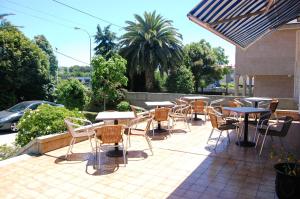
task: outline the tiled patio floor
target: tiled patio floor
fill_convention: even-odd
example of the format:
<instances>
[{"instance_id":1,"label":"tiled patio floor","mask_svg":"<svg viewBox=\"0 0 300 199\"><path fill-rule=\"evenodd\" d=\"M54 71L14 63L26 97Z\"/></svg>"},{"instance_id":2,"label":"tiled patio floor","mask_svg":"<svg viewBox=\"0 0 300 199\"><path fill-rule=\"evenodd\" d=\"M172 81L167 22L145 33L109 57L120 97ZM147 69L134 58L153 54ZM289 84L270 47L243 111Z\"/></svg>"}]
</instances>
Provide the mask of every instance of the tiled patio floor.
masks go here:
<instances>
[{"instance_id":1,"label":"tiled patio floor","mask_svg":"<svg viewBox=\"0 0 300 199\"><path fill-rule=\"evenodd\" d=\"M128 150L128 164L124 167L123 158L109 158L102 154L102 164L100 170L93 170L93 156L89 153L90 149L89 143L85 141L74 146L74 154L70 156L69 161L63 160L67 148L63 148L38 157L34 157L4 166L0 167L0 198L73 198L139 198L151 198L155 199L162 198L211 198L237 198L241 199L252 198L276 198L274 191L274 178L273 163L267 159L268 151L264 151L264 158L258 158L256 148L242 148L234 145L235 133L231 133L232 142L228 145L225 132L223 141L218 147L216 151L212 150L213 140L208 146L206 142L211 130L210 122L197 121L192 123L192 132L176 131L170 136L166 133L152 137L154 155L148 150L146 141L140 137L132 137L132 146ZM218 135L217 131L214 135Z\"/></svg>"}]
</instances>

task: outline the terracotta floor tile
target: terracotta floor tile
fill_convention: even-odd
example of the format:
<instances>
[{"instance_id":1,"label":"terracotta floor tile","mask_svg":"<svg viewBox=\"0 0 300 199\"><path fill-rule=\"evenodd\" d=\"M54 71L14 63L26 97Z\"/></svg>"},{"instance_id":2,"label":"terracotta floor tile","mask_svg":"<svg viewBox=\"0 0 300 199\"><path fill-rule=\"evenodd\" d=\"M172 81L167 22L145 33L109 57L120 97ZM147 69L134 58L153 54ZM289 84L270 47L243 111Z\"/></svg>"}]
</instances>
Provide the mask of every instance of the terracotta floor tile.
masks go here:
<instances>
[{"instance_id":1,"label":"terracotta floor tile","mask_svg":"<svg viewBox=\"0 0 300 199\"><path fill-rule=\"evenodd\" d=\"M153 147L154 155L150 153L144 140L132 136L131 143L127 157L128 165L124 166L122 158L110 158L101 152L101 167L97 170L93 169L94 159L90 152L90 147L88 142L77 143L74 148L74 153L69 156L69 161L63 160L67 147L50 152L44 155L30 158L17 163L10 164L0 168L0 198L101 198L127 198L145 198L154 199L167 198L171 199L182 198L207 198L211 199L218 198L263 198L274 197L274 179L273 164L266 155L261 158L257 157L257 151L253 148L242 148L234 144L235 136L233 131L230 136L232 141L229 145L226 138L219 144L216 151L213 150L206 143L208 137L212 127L209 122L205 124L193 121L191 127L192 131L187 133L177 131L170 136L166 134L150 136ZM179 122L176 128L184 125ZM20 196L20 191L25 193Z\"/></svg>"}]
</instances>

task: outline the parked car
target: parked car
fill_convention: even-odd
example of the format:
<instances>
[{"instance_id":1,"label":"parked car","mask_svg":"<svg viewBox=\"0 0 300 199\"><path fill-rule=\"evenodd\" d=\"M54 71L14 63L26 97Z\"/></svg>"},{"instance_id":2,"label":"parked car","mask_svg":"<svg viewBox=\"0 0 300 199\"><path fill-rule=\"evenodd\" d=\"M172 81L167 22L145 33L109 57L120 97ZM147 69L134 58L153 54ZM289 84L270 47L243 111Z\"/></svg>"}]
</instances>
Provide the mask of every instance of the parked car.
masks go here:
<instances>
[{"instance_id":1,"label":"parked car","mask_svg":"<svg viewBox=\"0 0 300 199\"><path fill-rule=\"evenodd\" d=\"M17 126L17 124L19 120L23 115L25 111L25 110L29 109L33 110L37 109L38 106L42 104L48 104L54 106L62 106L64 105L54 103L52 102L36 100L34 101L25 101L17 104L10 108L6 110L0 111L0 130L10 130L14 132L18 131Z\"/></svg>"}]
</instances>

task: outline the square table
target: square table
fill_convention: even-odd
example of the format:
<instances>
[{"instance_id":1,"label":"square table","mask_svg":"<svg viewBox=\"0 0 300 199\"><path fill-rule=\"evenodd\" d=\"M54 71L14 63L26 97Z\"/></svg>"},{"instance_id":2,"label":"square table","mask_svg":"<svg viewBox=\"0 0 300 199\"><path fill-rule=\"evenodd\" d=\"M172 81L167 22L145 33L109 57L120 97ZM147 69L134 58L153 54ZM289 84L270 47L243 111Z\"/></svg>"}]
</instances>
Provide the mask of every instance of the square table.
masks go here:
<instances>
[{"instance_id":1,"label":"square table","mask_svg":"<svg viewBox=\"0 0 300 199\"><path fill-rule=\"evenodd\" d=\"M152 107L171 107L175 106L175 104L169 101L149 101L145 102L146 105ZM158 122L157 132L160 132L164 129L161 129L161 124L162 123Z\"/></svg>"},{"instance_id":2,"label":"square table","mask_svg":"<svg viewBox=\"0 0 300 199\"><path fill-rule=\"evenodd\" d=\"M244 140L240 142L235 143L243 147L254 147L256 143L248 141L248 118L250 113L264 113L269 111L269 110L261 108L249 107L225 107L222 109L226 110L242 114L244 114Z\"/></svg>"},{"instance_id":3,"label":"square table","mask_svg":"<svg viewBox=\"0 0 300 199\"><path fill-rule=\"evenodd\" d=\"M173 107L175 104L169 101L148 101L144 103L148 106L155 107Z\"/></svg>"},{"instance_id":4,"label":"square table","mask_svg":"<svg viewBox=\"0 0 300 199\"><path fill-rule=\"evenodd\" d=\"M196 96L185 96L181 98L187 100L189 101L202 100L209 100L209 98L204 96L198 96L200 95ZM197 117L197 113L195 113L194 120L201 120L201 119Z\"/></svg>"},{"instance_id":5,"label":"square table","mask_svg":"<svg viewBox=\"0 0 300 199\"><path fill-rule=\"evenodd\" d=\"M118 124L118 120L125 119L134 119L135 117L134 112L129 111L129 112L111 111L105 111L103 112L99 112L96 117L96 121L103 120L114 120L114 124L116 125ZM121 157L123 156L123 152L118 149L120 148L116 147L115 146L115 150L109 151L107 152L107 156L112 157ZM117 142L116 145L118 144Z\"/></svg>"},{"instance_id":6,"label":"square table","mask_svg":"<svg viewBox=\"0 0 300 199\"><path fill-rule=\"evenodd\" d=\"M204 96L185 96L183 97L182 98L182 99L189 100L209 100L209 98Z\"/></svg>"},{"instance_id":7,"label":"square table","mask_svg":"<svg viewBox=\"0 0 300 199\"><path fill-rule=\"evenodd\" d=\"M258 103L262 101L272 101L272 99L271 98L263 97L250 97L246 98L243 98L246 100L252 102L254 102L254 107L257 108L258 107Z\"/></svg>"}]
</instances>

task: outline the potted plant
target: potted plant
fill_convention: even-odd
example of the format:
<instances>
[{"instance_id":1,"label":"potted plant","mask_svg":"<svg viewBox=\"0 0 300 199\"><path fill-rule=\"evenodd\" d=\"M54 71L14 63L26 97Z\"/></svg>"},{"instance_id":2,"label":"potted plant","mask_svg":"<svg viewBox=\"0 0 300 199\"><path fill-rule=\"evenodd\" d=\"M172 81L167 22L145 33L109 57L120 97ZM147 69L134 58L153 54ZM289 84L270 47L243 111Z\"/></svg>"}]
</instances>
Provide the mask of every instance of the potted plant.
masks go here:
<instances>
[{"instance_id":1,"label":"potted plant","mask_svg":"<svg viewBox=\"0 0 300 199\"><path fill-rule=\"evenodd\" d=\"M275 189L278 198L283 199L299 199L300 197L300 161L297 161L297 160L293 154L287 153L283 150L281 150L281 152L277 154L276 154L273 150L271 154L271 158L278 157L278 159L279 163L275 164L274 168L276 172Z\"/></svg>"}]
</instances>

